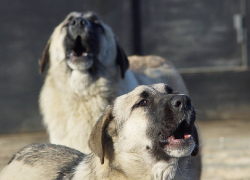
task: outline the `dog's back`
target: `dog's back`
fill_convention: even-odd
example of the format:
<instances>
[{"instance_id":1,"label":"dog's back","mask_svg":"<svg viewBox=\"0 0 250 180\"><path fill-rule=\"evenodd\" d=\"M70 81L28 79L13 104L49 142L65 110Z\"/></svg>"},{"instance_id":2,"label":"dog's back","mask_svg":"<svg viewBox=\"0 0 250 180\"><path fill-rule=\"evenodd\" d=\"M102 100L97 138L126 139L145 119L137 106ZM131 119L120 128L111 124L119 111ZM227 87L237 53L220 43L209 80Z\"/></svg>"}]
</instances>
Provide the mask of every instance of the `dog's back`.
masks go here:
<instances>
[{"instance_id":1,"label":"dog's back","mask_svg":"<svg viewBox=\"0 0 250 180\"><path fill-rule=\"evenodd\" d=\"M32 144L25 147L16 153L12 158L9 163L9 165L4 168L0 176L0 180L20 180L35 179L39 180L46 179L55 179L59 180L71 176L75 167L82 161L85 156L84 154L78 151L64 146L49 144Z\"/></svg>"},{"instance_id":2,"label":"dog's back","mask_svg":"<svg viewBox=\"0 0 250 180\"><path fill-rule=\"evenodd\" d=\"M177 90L179 93L188 94L188 91L182 78L178 71L175 68L172 64L172 63L163 58L162 57L149 55L150 56L138 56L134 55L129 57L130 66L130 70L134 73L137 80L140 85L145 84L143 85L147 85L155 83L160 83L162 82L167 83L173 87L173 89Z\"/></svg>"}]
</instances>

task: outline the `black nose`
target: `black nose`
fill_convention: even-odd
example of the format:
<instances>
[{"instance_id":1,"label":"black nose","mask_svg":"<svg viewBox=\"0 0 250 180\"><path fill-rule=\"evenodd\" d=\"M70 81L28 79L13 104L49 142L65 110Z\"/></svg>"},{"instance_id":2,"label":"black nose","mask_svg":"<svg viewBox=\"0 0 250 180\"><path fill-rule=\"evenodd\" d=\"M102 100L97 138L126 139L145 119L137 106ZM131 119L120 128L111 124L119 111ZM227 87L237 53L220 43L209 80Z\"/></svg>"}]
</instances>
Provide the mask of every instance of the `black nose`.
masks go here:
<instances>
[{"instance_id":1,"label":"black nose","mask_svg":"<svg viewBox=\"0 0 250 180\"><path fill-rule=\"evenodd\" d=\"M85 27L88 23L89 22L85 19L80 17L75 17L77 18L73 18L70 22L70 26L73 27L79 27L77 28L81 27Z\"/></svg>"},{"instance_id":2,"label":"black nose","mask_svg":"<svg viewBox=\"0 0 250 180\"><path fill-rule=\"evenodd\" d=\"M181 110L185 109L183 108L191 109L192 106L191 101L189 97L185 95L177 95L173 97L171 101L171 105L175 108Z\"/></svg>"}]
</instances>

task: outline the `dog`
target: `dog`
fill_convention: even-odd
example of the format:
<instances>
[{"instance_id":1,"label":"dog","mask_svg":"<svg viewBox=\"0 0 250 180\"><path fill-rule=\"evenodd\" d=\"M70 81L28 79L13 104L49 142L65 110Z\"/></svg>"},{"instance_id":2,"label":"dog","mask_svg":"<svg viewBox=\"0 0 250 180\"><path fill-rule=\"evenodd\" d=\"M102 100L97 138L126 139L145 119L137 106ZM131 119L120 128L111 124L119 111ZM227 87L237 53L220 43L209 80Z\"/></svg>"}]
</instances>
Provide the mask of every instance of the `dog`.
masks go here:
<instances>
[{"instance_id":1,"label":"dog","mask_svg":"<svg viewBox=\"0 0 250 180\"><path fill-rule=\"evenodd\" d=\"M160 57L156 56L132 56L128 59L124 51L119 44L111 28L102 21L95 13L91 12L82 13L76 12L71 12L55 29L51 36L39 61L40 67L40 73L44 73L47 63L49 65L44 84L41 90L39 104L44 123L49 134L51 143L65 145L85 153L89 153L88 138L95 123L106 107L109 104L118 96L129 92L139 85L148 85L162 82L166 82L180 93L188 94L186 87L180 75L171 63ZM195 170L200 177L200 157L199 155L193 164L197 164Z\"/></svg>"},{"instance_id":2,"label":"dog","mask_svg":"<svg viewBox=\"0 0 250 180\"><path fill-rule=\"evenodd\" d=\"M115 99L113 103L109 106L94 126L90 135L88 143L92 153L86 155L76 150L61 145L45 144L33 144L25 147L14 155L7 166L3 170L0 175L0 180L25 180L29 179L52 180L99 180L103 179L116 180L130 180L134 179L153 180L167 180L178 179L177 172L179 158L197 154L199 150L199 144L197 131L194 125L196 117L194 108L189 97L183 94L179 94L166 84L161 83L148 86L144 85L138 86L132 91Z\"/></svg>"}]
</instances>

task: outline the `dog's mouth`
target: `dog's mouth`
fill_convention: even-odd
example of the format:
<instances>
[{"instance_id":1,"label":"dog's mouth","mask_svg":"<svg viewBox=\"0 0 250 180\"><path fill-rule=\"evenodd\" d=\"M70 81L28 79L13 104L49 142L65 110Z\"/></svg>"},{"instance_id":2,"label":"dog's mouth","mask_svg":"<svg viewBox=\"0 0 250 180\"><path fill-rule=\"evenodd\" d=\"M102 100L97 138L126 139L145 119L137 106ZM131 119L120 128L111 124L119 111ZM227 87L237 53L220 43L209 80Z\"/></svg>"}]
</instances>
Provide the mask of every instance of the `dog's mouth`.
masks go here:
<instances>
[{"instance_id":1,"label":"dog's mouth","mask_svg":"<svg viewBox=\"0 0 250 180\"><path fill-rule=\"evenodd\" d=\"M173 151L178 151L181 157L182 152L180 151L187 151L184 149L189 149L190 155L195 146L194 137L193 139L192 132L194 127L193 123L192 125L188 124L187 120L183 120L177 127L176 129L171 135L167 135L163 133L160 133L159 139L160 143L160 145L164 150L166 153L172 155L170 154L174 154L170 152ZM177 155L173 155L175 156L179 156L178 153Z\"/></svg>"},{"instance_id":2,"label":"dog's mouth","mask_svg":"<svg viewBox=\"0 0 250 180\"><path fill-rule=\"evenodd\" d=\"M87 70L91 67L92 67L94 59L94 54L90 47L86 44L83 43L82 38L79 34L74 41L73 45L72 43L72 48L69 49L66 55L68 60L67 62L68 66L72 69L83 70Z\"/></svg>"},{"instance_id":3,"label":"dog's mouth","mask_svg":"<svg viewBox=\"0 0 250 180\"><path fill-rule=\"evenodd\" d=\"M75 41L72 49L67 55L70 60L74 62L78 60L85 60L91 58L93 58L94 54L93 53L89 47L85 45L83 45L81 36L77 36L76 40Z\"/></svg>"},{"instance_id":4,"label":"dog's mouth","mask_svg":"<svg viewBox=\"0 0 250 180\"><path fill-rule=\"evenodd\" d=\"M176 130L174 131L172 135L168 136L161 133L160 136L160 142L164 147L167 144L179 144L191 138L192 138L191 132L192 130L192 126L188 125L187 121L185 120L183 120L178 126Z\"/></svg>"}]
</instances>

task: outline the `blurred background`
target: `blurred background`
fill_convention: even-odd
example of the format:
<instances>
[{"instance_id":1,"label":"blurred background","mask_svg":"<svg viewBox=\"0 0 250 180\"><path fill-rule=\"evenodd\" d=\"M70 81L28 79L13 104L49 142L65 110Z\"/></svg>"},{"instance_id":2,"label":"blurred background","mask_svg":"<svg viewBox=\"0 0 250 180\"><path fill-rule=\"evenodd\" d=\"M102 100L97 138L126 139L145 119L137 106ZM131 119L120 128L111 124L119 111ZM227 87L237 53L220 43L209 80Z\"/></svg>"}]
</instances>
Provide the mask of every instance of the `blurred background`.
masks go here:
<instances>
[{"instance_id":1,"label":"blurred background","mask_svg":"<svg viewBox=\"0 0 250 180\"><path fill-rule=\"evenodd\" d=\"M0 25L0 63L0 134L40 131L44 131L38 106L39 93L43 83L45 75L40 75L38 71L38 60L41 56L44 48L53 30L66 16L70 11L93 11L99 14L105 23L112 27L127 55L147 55L152 54L161 56L171 61L181 73L188 87L192 101L197 110L198 118L204 128L204 137L210 138L214 136L215 139L211 140L211 148L227 141L224 136L238 133L240 139L245 138L243 144L244 153L250 154L250 135L248 131L250 116L250 71L249 67L250 57L249 45L250 39L250 1L246 0L137 0L47 0L41 1L27 0L0 0ZM244 163L238 167L250 172L250 159L243 158ZM221 148L230 148L230 138L227 145ZM245 177L235 179L250 179L250 175ZM225 126L230 127L224 133L223 129ZM208 153L214 150L204 148ZM224 134L215 136L215 132ZM214 157L205 156L209 159Z\"/></svg>"},{"instance_id":2,"label":"blurred background","mask_svg":"<svg viewBox=\"0 0 250 180\"><path fill-rule=\"evenodd\" d=\"M171 61L181 72L190 92L191 97L201 119L207 120L216 119L248 119L250 115L250 88L249 53L247 45L250 39L248 28L250 28L250 2L246 0L163 0L152 1L148 0L125 0L121 1L113 0L52 0L35 1L31 0L0 0L1 23L0 34L0 83L0 133L41 130L41 118L38 108L38 99L44 76L38 73L38 61L53 30L66 16L70 11L96 11L104 21L111 26L128 55L137 54L145 55L152 54L161 56Z\"/></svg>"}]
</instances>

